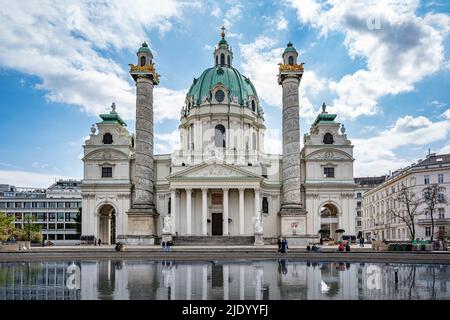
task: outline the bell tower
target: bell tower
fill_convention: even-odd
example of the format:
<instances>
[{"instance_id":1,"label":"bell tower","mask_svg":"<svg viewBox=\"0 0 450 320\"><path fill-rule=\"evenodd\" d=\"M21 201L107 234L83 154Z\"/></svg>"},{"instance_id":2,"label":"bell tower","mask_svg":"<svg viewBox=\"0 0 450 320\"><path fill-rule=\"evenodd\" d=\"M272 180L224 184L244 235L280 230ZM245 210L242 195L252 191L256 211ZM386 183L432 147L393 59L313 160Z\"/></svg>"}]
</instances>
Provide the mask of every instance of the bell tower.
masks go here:
<instances>
[{"instance_id":1,"label":"bell tower","mask_svg":"<svg viewBox=\"0 0 450 320\"><path fill-rule=\"evenodd\" d=\"M156 223L158 214L154 202L154 171L153 142L153 90L154 86L159 84L159 76L154 68L153 57L152 53L145 41L137 52L138 61L136 65L130 65L130 73L136 83L136 126L135 149L135 166L134 187L132 195L132 204L131 208L128 212L128 225L129 229L126 241L131 244L154 244L156 236Z\"/></svg>"}]
</instances>

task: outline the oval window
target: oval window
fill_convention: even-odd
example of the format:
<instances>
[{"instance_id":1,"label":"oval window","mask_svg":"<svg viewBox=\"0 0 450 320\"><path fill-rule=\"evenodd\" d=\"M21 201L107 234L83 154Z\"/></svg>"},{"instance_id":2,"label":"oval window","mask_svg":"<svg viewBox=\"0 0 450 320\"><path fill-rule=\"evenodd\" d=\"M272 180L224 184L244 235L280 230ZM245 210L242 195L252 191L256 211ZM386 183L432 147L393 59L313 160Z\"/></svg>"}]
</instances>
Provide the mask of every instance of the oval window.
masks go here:
<instances>
[{"instance_id":1,"label":"oval window","mask_svg":"<svg viewBox=\"0 0 450 320\"><path fill-rule=\"evenodd\" d=\"M225 97L225 95L223 91L222 90L218 90L217 92L216 90L215 97L216 101L221 102L223 102Z\"/></svg>"}]
</instances>

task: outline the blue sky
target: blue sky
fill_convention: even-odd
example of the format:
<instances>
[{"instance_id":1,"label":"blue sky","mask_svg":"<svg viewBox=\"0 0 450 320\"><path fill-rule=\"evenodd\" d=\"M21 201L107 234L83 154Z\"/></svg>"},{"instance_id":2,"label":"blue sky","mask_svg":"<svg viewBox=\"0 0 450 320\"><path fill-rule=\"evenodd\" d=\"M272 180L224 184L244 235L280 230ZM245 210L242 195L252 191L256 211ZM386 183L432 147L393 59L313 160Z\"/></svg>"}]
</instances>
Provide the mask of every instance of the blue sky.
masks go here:
<instances>
[{"instance_id":1,"label":"blue sky","mask_svg":"<svg viewBox=\"0 0 450 320\"><path fill-rule=\"evenodd\" d=\"M354 144L355 176L384 174L425 157L427 152L450 153L450 36L450 4L446 1L342 1L294 0L277 2L265 1L210 1L204 0L182 1L40 1L26 0L18 2L0 0L0 123L3 134L0 143L0 183L45 187L56 178L82 178L82 146L92 124L99 121L98 114L109 110L112 101L116 101L118 113L126 120L129 130L134 131L134 84L128 73L128 63L136 63L136 51L144 40L151 46L161 82L155 90L155 153L169 153L178 146L177 126L185 94L194 78L213 63L213 49L220 38L220 27L225 24L227 39L234 51L234 66L253 81L265 112L267 152L280 153L281 90L276 81L277 65L287 41L292 41L299 52L299 60L305 62L305 72L301 85L301 132L306 133L324 101L345 125L348 136Z\"/></svg>"}]
</instances>

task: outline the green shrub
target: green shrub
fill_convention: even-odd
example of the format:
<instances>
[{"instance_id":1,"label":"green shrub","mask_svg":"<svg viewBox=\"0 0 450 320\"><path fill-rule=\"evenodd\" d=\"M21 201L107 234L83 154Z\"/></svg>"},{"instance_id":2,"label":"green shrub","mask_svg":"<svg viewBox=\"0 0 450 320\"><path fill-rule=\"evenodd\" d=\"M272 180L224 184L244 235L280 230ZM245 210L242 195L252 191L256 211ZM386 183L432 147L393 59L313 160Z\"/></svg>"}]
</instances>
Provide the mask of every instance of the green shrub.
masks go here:
<instances>
[{"instance_id":1,"label":"green shrub","mask_svg":"<svg viewBox=\"0 0 450 320\"><path fill-rule=\"evenodd\" d=\"M407 244L405 243L404 242L401 246L401 251L407 251Z\"/></svg>"}]
</instances>

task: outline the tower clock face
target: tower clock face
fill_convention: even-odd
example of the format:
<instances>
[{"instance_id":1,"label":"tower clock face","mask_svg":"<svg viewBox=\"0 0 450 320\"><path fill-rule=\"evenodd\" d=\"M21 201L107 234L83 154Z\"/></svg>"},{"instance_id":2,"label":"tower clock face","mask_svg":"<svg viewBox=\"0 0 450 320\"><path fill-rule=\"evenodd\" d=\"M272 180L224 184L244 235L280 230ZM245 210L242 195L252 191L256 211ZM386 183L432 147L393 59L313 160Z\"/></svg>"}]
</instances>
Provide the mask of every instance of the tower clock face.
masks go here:
<instances>
[{"instance_id":1,"label":"tower clock face","mask_svg":"<svg viewBox=\"0 0 450 320\"><path fill-rule=\"evenodd\" d=\"M222 90L218 90L217 92L216 90L215 97L216 101L220 102L224 102L223 101L225 97L225 95L223 91Z\"/></svg>"}]
</instances>

